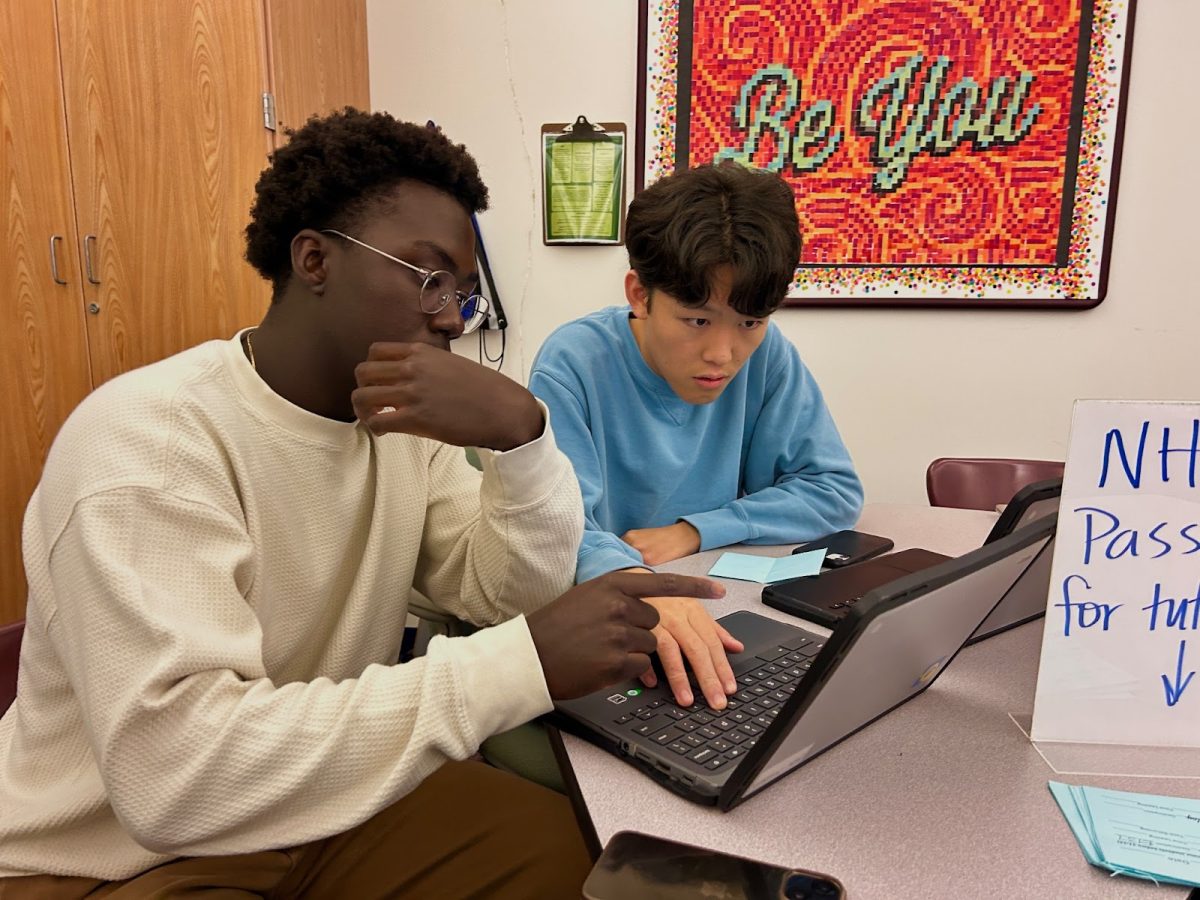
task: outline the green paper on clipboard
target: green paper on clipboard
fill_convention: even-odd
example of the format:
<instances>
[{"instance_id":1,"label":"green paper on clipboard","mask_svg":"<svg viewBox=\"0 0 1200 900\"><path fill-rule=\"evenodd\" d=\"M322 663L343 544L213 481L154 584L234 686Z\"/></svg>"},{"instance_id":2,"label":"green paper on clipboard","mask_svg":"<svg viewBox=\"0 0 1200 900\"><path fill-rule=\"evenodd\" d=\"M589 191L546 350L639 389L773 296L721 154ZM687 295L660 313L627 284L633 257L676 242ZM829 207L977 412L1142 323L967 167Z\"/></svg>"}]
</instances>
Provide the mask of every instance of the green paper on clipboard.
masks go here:
<instances>
[{"instance_id":1,"label":"green paper on clipboard","mask_svg":"<svg viewBox=\"0 0 1200 900\"><path fill-rule=\"evenodd\" d=\"M623 237L625 143L625 126L617 123L592 124L580 115L572 125L550 124L542 126L543 220L543 239L545 244L568 243L620 244Z\"/></svg>"}]
</instances>

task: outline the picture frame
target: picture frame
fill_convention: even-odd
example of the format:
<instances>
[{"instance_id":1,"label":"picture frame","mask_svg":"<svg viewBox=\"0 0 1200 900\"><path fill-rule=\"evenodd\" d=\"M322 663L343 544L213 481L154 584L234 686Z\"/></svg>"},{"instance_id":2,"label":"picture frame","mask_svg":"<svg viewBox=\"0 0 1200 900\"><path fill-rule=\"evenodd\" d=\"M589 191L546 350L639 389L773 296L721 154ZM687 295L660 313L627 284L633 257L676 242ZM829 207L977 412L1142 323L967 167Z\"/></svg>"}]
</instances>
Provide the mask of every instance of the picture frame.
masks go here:
<instances>
[{"instance_id":1,"label":"picture frame","mask_svg":"<svg viewBox=\"0 0 1200 900\"><path fill-rule=\"evenodd\" d=\"M1054 4L1014 0L758 0L639 0L639 74L635 153L637 189L681 168L728 160L781 173L796 194L803 249L786 305L829 307L916 307L1086 310L1099 304L1107 293L1136 0L1069 0Z\"/></svg>"}]
</instances>

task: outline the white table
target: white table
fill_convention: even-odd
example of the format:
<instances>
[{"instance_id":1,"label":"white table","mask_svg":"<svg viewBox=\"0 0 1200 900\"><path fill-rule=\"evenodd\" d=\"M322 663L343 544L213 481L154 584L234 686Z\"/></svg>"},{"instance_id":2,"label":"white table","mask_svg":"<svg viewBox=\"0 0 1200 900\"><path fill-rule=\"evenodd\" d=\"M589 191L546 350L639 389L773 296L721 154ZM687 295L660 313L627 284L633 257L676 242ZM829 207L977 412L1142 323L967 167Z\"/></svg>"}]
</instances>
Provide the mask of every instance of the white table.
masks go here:
<instances>
[{"instance_id":1,"label":"white table","mask_svg":"<svg viewBox=\"0 0 1200 900\"><path fill-rule=\"evenodd\" d=\"M618 830L635 830L767 861L828 872L842 880L852 898L1088 898L1185 897L1187 889L1110 876L1087 863L1046 786L1048 780L1075 780L1056 776L1009 716L1031 713L1042 627L1040 619L964 649L930 689L728 813L695 805L673 794L621 760L571 735L562 735L579 796L602 845ZM918 546L957 556L979 545L996 519L995 513L916 506L869 505L856 528L893 538L897 550ZM1090 777L1074 781L1104 787L1200 798L1200 780ZM786 621L789 617L760 603L761 585L726 579L727 597L707 604L715 616L743 608ZM704 574L722 551L708 551L660 568L690 574ZM738 547L739 552L781 555L784 548Z\"/></svg>"}]
</instances>

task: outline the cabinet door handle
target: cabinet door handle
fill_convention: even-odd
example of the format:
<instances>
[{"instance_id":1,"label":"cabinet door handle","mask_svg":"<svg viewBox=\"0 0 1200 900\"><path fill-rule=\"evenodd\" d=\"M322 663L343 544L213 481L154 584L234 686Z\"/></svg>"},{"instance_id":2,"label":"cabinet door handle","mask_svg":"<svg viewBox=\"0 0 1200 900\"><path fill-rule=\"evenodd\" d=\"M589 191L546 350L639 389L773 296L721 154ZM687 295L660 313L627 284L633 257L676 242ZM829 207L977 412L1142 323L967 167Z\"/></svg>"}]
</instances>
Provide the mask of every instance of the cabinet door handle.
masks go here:
<instances>
[{"instance_id":1,"label":"cabinet door handle","mask_svg":"<svg viewBox=\"0 0 1200 900\"><path fill-rule=\"evenodd\" d=\"M57 284L64 285L68 282L60 276L57 257L57 246L56 242L63 241L62 235L52 235L49 240L49 248L51 271L53 281Z\"/></svg>"},{"instance_id":2,"label":"cabinet door handle","mask_svg":"<svg viewBox=\"0 0 1200 900\"><path fill-rule=\"evenodd\" d=\"M89 234L84 237L83 242L86 272L87 280L92 284L97 285L101 283L100 279L95 276L92 255L92 247L97 238L95 234Z\"/></svg>"}]
</instances>

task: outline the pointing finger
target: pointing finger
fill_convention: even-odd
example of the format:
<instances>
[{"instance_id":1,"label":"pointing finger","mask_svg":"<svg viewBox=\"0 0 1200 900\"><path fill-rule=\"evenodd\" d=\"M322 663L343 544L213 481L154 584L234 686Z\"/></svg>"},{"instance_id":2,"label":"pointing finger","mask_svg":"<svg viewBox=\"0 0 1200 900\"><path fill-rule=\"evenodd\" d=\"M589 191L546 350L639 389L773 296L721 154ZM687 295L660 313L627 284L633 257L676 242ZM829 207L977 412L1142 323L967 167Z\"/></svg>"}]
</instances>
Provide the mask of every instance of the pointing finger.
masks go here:
<instances>
[{"instance_id":1,"label":"pointing finger","mask_svg":"<svg viewBox=\"0 0 1200 900\"><path fill-rule=\"evenodd\" d=\"M706 578L668 573L647 574L634 572L614 572L605 577L609 578L612 584L624 593L633 597L679 596L707 599L718 599L724 597L726 592L724 586L717 582Z\"/></svg>"}]
</instances>

